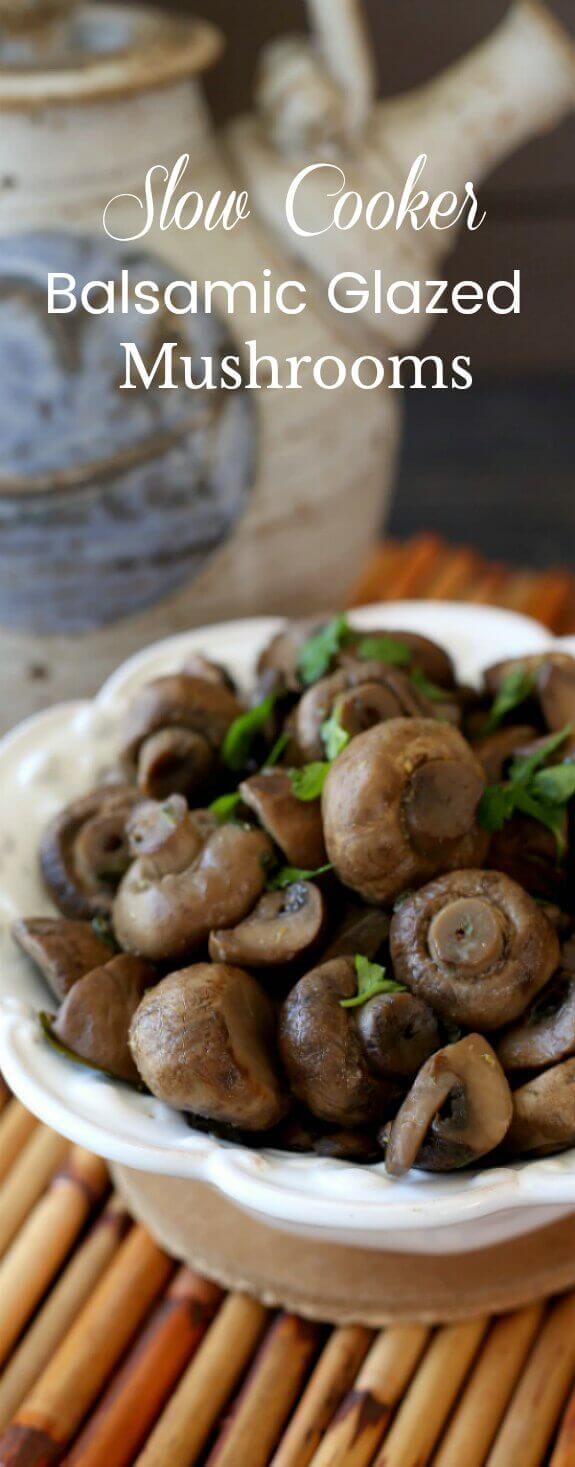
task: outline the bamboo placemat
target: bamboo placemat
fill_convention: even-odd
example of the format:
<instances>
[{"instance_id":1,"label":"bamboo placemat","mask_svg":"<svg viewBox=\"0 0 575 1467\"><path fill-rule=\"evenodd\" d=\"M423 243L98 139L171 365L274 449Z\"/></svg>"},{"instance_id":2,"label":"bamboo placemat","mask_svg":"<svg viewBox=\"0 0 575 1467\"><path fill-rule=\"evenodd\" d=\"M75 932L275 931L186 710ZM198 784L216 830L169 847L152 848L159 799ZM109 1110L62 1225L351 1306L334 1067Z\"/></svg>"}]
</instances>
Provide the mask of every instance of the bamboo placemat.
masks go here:
<instances>
[{"instance_id":1,"label":"bamboo placemat","mask_svg":"<svg viewBox=\"0 0 575 1467\"><path fill-rule=\"evenodd\" d=\"M417 1324L393 1325L379 1332L355 1326L330 1329L266 1307L249 1297L222 1290L171 1260L131 1218L111 1192L105 1164L37 1123L0 1083L0 1467L131 1467L193 1467L417 1467L575 1467L575 1292L501 1316L486 1317L433 1329ZM561 570L539 575L486 564L470 549L451 550L434 536L423 536L406 546L392 543L377 551L355 591L354 602L419 596L503 604L539 617L558 634L575 629L575 579Z\"/></svg>"}]
</instances>

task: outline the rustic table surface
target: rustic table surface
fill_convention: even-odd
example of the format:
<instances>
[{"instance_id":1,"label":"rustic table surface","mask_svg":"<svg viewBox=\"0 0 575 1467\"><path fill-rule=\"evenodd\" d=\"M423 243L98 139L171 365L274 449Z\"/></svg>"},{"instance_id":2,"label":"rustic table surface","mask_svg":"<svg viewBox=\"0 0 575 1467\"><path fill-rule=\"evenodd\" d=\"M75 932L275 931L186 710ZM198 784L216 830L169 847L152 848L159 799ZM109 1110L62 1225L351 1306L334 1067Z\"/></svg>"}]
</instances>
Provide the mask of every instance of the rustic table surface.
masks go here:
<instances>
[{"instance_id":1,"label":"rustic table surface","mask_svg":"<svg viewBox=\"0 0 575 1467\"><path fill-rule=\"evenodd\" d=\"M268 1309L245 1295L227 1293L171 1260L129 1216L111 1192L106 1165L37 1123L0 1085L0 1467L50 1467L61 1460L74 1467L185 1467L202 1462L214 1467L444 1467L575 1467L575 1292L490 1319L484 1316L434 1329L419 1324L391 1325L378 1333L362 1327L330 1328ZM537 615L556 631L575 630L575 580L562 573L510 572L426 535L407 545L390 544L375 554L356 592L356 601L416 595L495 602Z\"/></svg>"}]
</instances>

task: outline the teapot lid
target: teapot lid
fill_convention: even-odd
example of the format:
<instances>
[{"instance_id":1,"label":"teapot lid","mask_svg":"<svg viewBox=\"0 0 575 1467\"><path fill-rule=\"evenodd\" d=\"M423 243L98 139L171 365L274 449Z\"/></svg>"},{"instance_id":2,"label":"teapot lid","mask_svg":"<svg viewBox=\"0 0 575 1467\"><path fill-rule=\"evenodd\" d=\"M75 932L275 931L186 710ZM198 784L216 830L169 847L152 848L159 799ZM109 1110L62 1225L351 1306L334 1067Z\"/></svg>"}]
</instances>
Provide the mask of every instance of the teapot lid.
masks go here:
<instances>
[{"instance_id":1,"label":"teapot lid","mask_svg":"<svg viewBox=\"0 0 575 1467\"><path fill-rule=\"evenodd\" d=\"M31 110L51 103L76 105L162 87L202 71L216 60L222 48L222 35L210 22L164 14L151 6L79 3L75 0L0 0L0 110Z\"/></svg>"}]
</instances>

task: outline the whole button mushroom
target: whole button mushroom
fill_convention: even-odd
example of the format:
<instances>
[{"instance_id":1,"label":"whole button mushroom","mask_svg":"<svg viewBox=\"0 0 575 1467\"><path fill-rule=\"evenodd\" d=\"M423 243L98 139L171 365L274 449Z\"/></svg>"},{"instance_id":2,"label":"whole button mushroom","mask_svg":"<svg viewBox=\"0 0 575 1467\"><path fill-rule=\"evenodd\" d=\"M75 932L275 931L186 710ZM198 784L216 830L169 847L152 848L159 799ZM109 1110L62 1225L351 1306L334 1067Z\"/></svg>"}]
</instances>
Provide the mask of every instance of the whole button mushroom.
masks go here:
<instances>
[{"instance_id":1,"label":"whole button mushroom","mask_svg":"<svg viewBox=\"0 0 575 1467\"><path fill-rule=\"evenodd\" d=\"M45 885L58 908L67 916L75 918L88 918L111 911L116 888L129 863L129 855L126 828L129 817L142 796L132 786L106 785L73 802L51 820L42 837L40 847L40 864Z\"/></svg>"},{"instance_id":2,"label":"whole button mushroom","mask_svg":"<svg viewBox=\"0 0 575 1467\"><path fill-rule=\"evenodd\" d=\"M14 939L27 956L36 964L54 994L59 1000L63 1000L72 986L95 968L107 963L112 955L110 944L98 936L91 924L61 917L51 918L19 919L13 926L12 932Z\"/></svg>"},{"instance_id":3,"label":"whole button mushroom","mask_svg":"<svg viewBox=\"0 0 575 1467\"><path fill-rule=\"evenodd\" d=\"M513 1119L505 1140L505 1152L511 1157L527 1155L543 1156L555 1153L575 1145L575 1058L570 1058L540 1073L513 1093Z\"/></svg>"},{"instance_id":4,"label":"whole button mushroom","mask_svg":"<svg viewBox=\"0 0 575 1467\"><path fill-rule=\"evenodd\" d=\"M341 1001L355 996L357 981L353 958L341 957L323 964L304 976L294 987L282 1006L279 1033L280 1055L293 1092L317 1118L348 1129L383 1121L398 1090L392 1081L375 1075L368 1062L357 1021L357 1012L342 1008Z\"/></svg>"},{"instance_id":5,"label":"whole button mushroom","mask_svg":"<svg viewBox=\"0 0 575 1467\"><path fill-rule=\"evenodd\" d=\"M199 950L214 929L235 926L247 915L263 892L274 849L264 832L233 824L215 826L210 817L190 814L180 797L174 796L167 806L147 805L143 815L131 825L131 847L140 852L121 883L114 906L113 921L118 941L124 949L156 962L186 957Z\"/></svg>"},{"instance_id":6,"label":"whole button mushroom","mask_svg":"<svg viewBox=\"0 0 575 1467\"><path fill-rule=\"evenodd\" d=\"M155 981L156 973L150 965L132 956L120 955L110 959L105 965L95 969L76 982L69 992L52 1027L52 1033L59 1042L79 1057L116 1078L137 1084L139 1077L128 1043L130 1023L146 988Z\"/></svg>"},{"instance_id":7,"label":"whole button mushroom","mask_svg":"<svg viewBox=\"0 0 575 1467\"><path fill-rule=\"evenodd\" d=\"M527 745L537 738L537 730L533 725L523 724L498 729L494 732L474 741L473 748L483 768L489 785L503 780L506 764Z\"/></svg>"},{"instance_id":8,"label":"whole button mushroom","mask_svg":"<svg viewBox=\"0 0 575 1467\"><path fill-rule=\"evenodd\" d=\"M542 910L522 888L500 872L468 869L444 875L405 899L392 918L390 933L391 954L396 978L429 1003L445 1021L488 1032L498 1029L518 1018L538 992L545 986L558 965L560 953L558 935Z\"/></svg>"},{"instance_id":9,"label":"whole button mushroom","mask_svg":"<svg viewBox=\"0 0 575 1467\"><path fill-rule=\"evenodd\" d=\"M370 1067L378 1074L400 1078L411 1078L441 1044L439 1025L429 1005L409 992L381 993L371 999L359 1010L357 1023Z\"/></svg>"},{"instance_id":10,"label":"whole button mushroom","mask_svg":"<svg viewBox=\"0 0 575 1467\"><path fill-rule=\"evenodd\" d=\"M175 792L191 797L200 793L216 766L218 753L228 729L242 711L236 696L221 678L182 672L155 679L142 687L131 704L125 725L122 755L125 767L135 771L142 792L151 797L161 798Z\"/></svg>"},{"instance_id":11,"label":"whole button mushroom","mask_svg":"<svg viewBox=\"0 0 575 1467\"><path fill-rule=\"evenodd\" d=\"M505 1070L521 1070L536 1069L555 1064L575 1053L575 974L564 970L556 973L547 986L540 992L518 1023L505 1030L497 1044L498 1057Z\"/></svg>"},{"instance_id":12,"label":"whole button mushroom","mask_svg":"<svg viewBox=\"0 0 575 1467\"><path fill-rule=\"evenodd\" d=\"M145 995L134 1016L130 1033L131 1051L139 1073L153 1095L172 1107L249 1131L266 1131L280 1122L287 1110L286 1095L275 1057L275 1011L271 1001L251 975L230 965L200 963L169 975Z\"/></svg>"},{"instance_id":13,"label":"whole button mushroom","mask_svg":"<svg viewBox=\"0 0 575 1467\"><path fill-rule=\"evenodd\" d=\"M401 1177L413 1167L429 1171L449 1171L475 1162L495 1149L503 1140L510 1127L513 1107L510 1089L500 1064L490 1044L479 1034L471 1034L435 1053L420 1070L391 1127L386 1152L386 1169L393 1177Z\"/></svg>"},{"instance_id":14,"label":"whole button mushroom","mask_svg":"<svg viewBox=\"0 0 575 1467\"><path fill-rule=\"evenodd\" d=\"M284 890L265 893L248 916L237 927L212 932L209 941L209 953L212 960L249 968L268 968L293 962L302 957L317 945L326 919L326 910L323 896L318 887L309 882L299 881L290 885Z\"/></svg>"},{"instance_id":15,"label":"whole button mushroom","mask_svg":"<svg viewBox=\"0 0 575 1467\"><path fill-rule=\"evenodd\" d=\"M552 732L558 732L570 724L575 725L575 659L567 653L552 651L508 660L498 663L487 669L484 675L485 690L492 698L496 697L505 683L515 674L518 678L524 674L525 702L535 700L539 705L548 728ZM562 757L573 749L575 738L562 746Z\"/></svg>"},{"instance_id":16,"label":"whole button mushroom","mask_svg":"<svg viewBox=\"0 0 575 1467\"><path fill-rule=\"evenodd\" d=\"M390 905L401 892L419 884L444 871L478 864L485 858L490 838L477 822L477 810L484 788L484 772L464 738L452 726L427 719L401 719L385 722L358 736L333 763L324 786L322 808L327 853L341 881L369 902Z\"/></svg>"},{"instance_id":17,"label":"whole button mushroom","mask_svg":"<svg viewBox=\"0 0 575 1467\"><path fill-rule=\"evenodd\" d=\"M243 803L254 812L260 823L279 847L289 865L306 870L316 870L327 862L319 799L307 803L296 798L288 771L278 768L264 769L241 783L239 790Z\"/></svg>"}]
</instances>

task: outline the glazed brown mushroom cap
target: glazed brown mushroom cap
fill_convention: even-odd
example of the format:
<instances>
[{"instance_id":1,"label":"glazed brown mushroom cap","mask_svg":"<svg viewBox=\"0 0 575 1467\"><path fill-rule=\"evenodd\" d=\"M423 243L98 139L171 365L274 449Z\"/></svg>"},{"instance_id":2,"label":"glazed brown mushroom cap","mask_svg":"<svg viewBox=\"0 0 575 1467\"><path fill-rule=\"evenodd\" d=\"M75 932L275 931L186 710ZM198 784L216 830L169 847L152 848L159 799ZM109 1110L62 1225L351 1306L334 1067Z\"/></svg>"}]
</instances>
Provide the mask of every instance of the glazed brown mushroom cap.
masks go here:
<instances>
[{"instance_id":1,"label":"glazed brown mushroom cap","mask_svg":"<svg viewBox=\"0 0 575 1467\"><path fill-rule=\"evenodd\" d=\"M497 1051L499 1059L505 1070L536 1069L555 1064L575 1053L575 975L564 970L557 972L517 1023L505 1031L498 1040Z\"/></svg>"},{"instance_id":2,"label":"glazed brown mushroom cap","mask_svg":"<svg viewBox=\"0 0 575 1467\"><path fill-rule=\"evenodd\" d=\"M300 654L307 640L321 625L321 618L308 618L290 622L275 635L263 650L258 660L257 667L258 677L268 689L274 688L291 692L300 692L303 686L298 667Z\"/></svg>"},{"instance_id":3,"label":"glazed brown mushroom cap","mask_svg":"<svg viewBox=\"0 0 575 1467\"><path fill-rule=\"evenodd\" d=\"M379 993L358 1010L358 1027L369 1064L377 1075L411 1078L441 1045L439 1025L430 1007L422 1000L409 993Z\"/></svg>"},{"instance_id":4,"label":"glazed brown mushroom cap","mask_svg":"<svg viewBox=\"0 0 575 1467\"><path fill-rule=\"evenodd\" d=\"M264 770L241 783L239 789L242 800L255 814L258 820L283 853L288 864L306 870L316 870L327 861L323 832L320 801L302 802L295 797L288 771L278 768Z\"/></svg>"},{"instance_id":5,"label":"glazed brown mushroom cap","mask_svg":"<svg viewBox=\"0 0 575 1467\"><path fill-rule=\"evenodd\" d=\"M265 893L248 916L237 927L212 932L209 941L209 952L212 960L249 968L267 968L290 963L303 956L318 943L326 918L325 902L319 887L305 881L299 881L280 891L273 891Z\"/></svg>"},{"instance_id":6,"label":"glazed brown mushroom cap","mask_svg":"<svg viewBox=\"0 0 575 1467\"><path fill-rule=\"evenodd\" d=\"M405 899L392 918L390 934L391 953L396 978L429 1003L446 1021L489 1032L500 1028L518 1018L538 992L545 986L558 964L560 950L556 932L542 910L521 887L500 872L467 869L442 876Z\"/></svg>"},{"instance_id":7,"label":"glazed brown mushroom cap","mask_svg":"<svg viewBox=\"0 0 575 1467\"><path fill-rule=\"evenodd\" d=\"M113 954L110 944L98 936L90 923L61 918L19 919L12 927L13 937L20 947L37 966L56 997L62 1001L73 985L94 969L107 963Z\"/></svg>"},{"instance_id":8,"label":"glazed brown mushroom cap","mask_svg":"<svg viewBox=\"0 0 575 1467\"><path fill-rule=\"evenodd\" d=\"M381 722L398 717L436 718L436 706L425 697L405 671L376 661L362 661L350 653L342 655L340 668L308 689L299 702L295 716L295 734L300 755L306 763L326 757L321 728L330 715L336 714L340 725L352 738Z\"/></svg>"},{"instance_id":9,"label":"glazed brown mushroom cap","mask_svg":"<svg viewBox=\"0 0 575 1467\"><path fill-rule=\"evenodd\" d=\"M242 709L236 697L226 686L205 678L179 673L158 678L143 686L136 695L129 710L124 731L123 756L128 763L135 764L143 742L162 729L183 728L200 735L215 749L219 748L231 723L241 714Z\"/></svg>"},{"instance_id":10,"label":"glazed brown mushroom cap","mask_svg":"<svg viewBox=\"0 0 575 1467\"><path fill-rule=\"evenodd\" d=\"M389 638L405 646L412 655L407 671L420 671L433 683L449 690L453 688L455 683L455 675L453 662L450 656L440 645L429 639L416 633L387 627L378 629L361 629L358 637L371 639L380 637ZM357 655L352 648L343 648L338 660L345 664L349 656ZM381 661L380 666L390 671L398 670Z\"/></svg>"},{"instance_id":11,"label":"glazed brown mushroom cap","mask_svg":"<svg viewBox=\"0 0 575 1467\"><path fill-rule=\"evenodd\" d=\"M137 958L123 954L112 958L103 966L95 968L74 984L61 1007L53 1026L53 1033L58 1040L81 1058L121 1080L138 1083L139 1077L128 1043L130 1023L146 989L156 980L153 967Z\"/></svg>"},{"instance_id":12,"label":"glazed brown mushroom cap","mask_svg":"<svg viewBox=\"0 0 575 1467\"><path fill-rule=\"evenodd\" d=\"M111 910L116 888L129 863L129 857L125 832L129 815L141 797L133 787L124 785L105 785L69 805L51 820L42 837L40 847L40 862L44 882L54 902L65 915L77 918L88 918Z\"/></svg>"},{"instance_id":13,"label":"glazed brown mushroom cap","mask_svg":"<svg viewBox=\"0 0 575 1467\"><path fill-rule=\"evenodd\" d=\"M575 1145L575 1058L571 1058L544 1071L513 1092L513 1119L505 1140L505 1153L512 1157L526 1155L544 1156L555 1153Z\"/></svg>"},{"instance_id":14,"label":"glazed brown mushroom cap","mask_svg":"<svg viewBox=\"0 0 575 1467\"><path fill-rule=\"evenodd\" d=\"M286 1097L275 1055L275 1014L272 1002L251 975L230 965L201 963L170 975L145 995L133 1019L130 1034L131 1050L139 1072L151 1092L169 1106L254 1132L271 1128L281 1120L287 1109Z\"/></svg>"},{"instance_id":15,"label":"glazed brown mushroom cap","mask_svg":"<svg viewBox=\"0 0 575 1467\"><path fill-rule=\"evenodd\" d=\"M575 659L564 659L563 654L556 654L559 660L549 659L540 669L537 676L537 691L542 712L548 728L552 732L558 732L570 725L575 731ZM572 735L561 748L562 757L573 750L574 739Z\"/></svg>"},{"instance_id":16,"label":"glazed brown mushroom cap","mask_svg":"<svg viewBox=\"0 0 575 1467\"><path fill-rule=\"evenodd\" d=\"M225 687L232 692L236 691L234 681L228 669L199 653L195 652L189 654L180 670L186 675L195 678L199 678Z\"/></svg>"},{"instance_id":17,"label":"glazed brown mushroom cap","mask_svg":"<svg viewBox=\"0 0 575 1467\"><path fill-rule=\"evenodd\" d=\"M514 815L501 829L492 836L488 857L489 865L506 874L534 897L547 900L569 900L568 869L559 852L555 833L528 816ZM561 821L566 848L568 831L568 815L566 810Z\"/></svg>"},{"instance_id":18,"label":"glazed brown mushroom cap","mask_svg":"<svg viewBox=\"0 0 575 1467\"><path fill-rule=\"evenodd\" d=\"M477 824L477 810L485 784L482 769L462 735L453 727L432 720L415 719L392 719L358 736L333 763L324 786L322 808L327 853L341 881L368 901L389 905L402 891L418 885L440 872L479 864L486 854L490 838Z\"/></svg>"},{"instance_id":19,"label":"glazed brown mushroom cap","mask_svg":"<svg viewBox=\"0 0 575 1467\"><path fill-rule=\"evenodd\" d=\"M392 1082L376 1076L368 1065L357 1022L356 1011L342 1008L341 1000L354 996L358 988L353 958L338 958L323 964L306 975L295 985L282 1006L279 1035L281 1057L293 1092L319 1119L352 1128L383 1120L397 1091Z\"/></svg>"},{"instance_id":20,"label":"glazed brown mushroom cap","mask_svg":"<svg viewBox=\"0 0 575 1467\"><path fill-rule=\"evenodd\" d=\"M556 651L548 651L504 660L490 666L484 673L484 682L485 690L489 696L495 697L500 689L502 684L511 672L518 668L523 669L527 676L531 676L537 680L542 672L552 666L573 670L574 660L569 654Z\"/></svg>"},{"instance_id":21,"label":"glazed brown mushroom cap","mask_svg":"<svg viewBox=\"0 0 575 1467\"><path fill-rule=\"evenodd\" d=\"M176 831L176 848L171 847L172 833L168 838L171 855L166 861L161 848L134 861L120 887L114 906L114 928L122 948L154 961L179 959L195 952L206 942L212 930L237 925L253 907L264 889L274 849L265 833L230 823L215 829L199 830L192 816L182 832ZM187 831L190 843L187 849Z\"/></svg>"},{"instance_id":22,"label":"glazed brown mushroom cap","mask_svg":"<svg viewBox=\"0 0 575 1467\"><path fill-rule=\"evenodd\" d=\"M480 1035L472 1034L434 1053L420 1070L392 1125L386 1152L386 1169L393 1177L401 1177L413 1167L429 1171L449 1171L475 1162L499 1146L508 1131L512 1116L512 1097L504 1072L490 1044Z\"/></svg>"}]
</instances>

